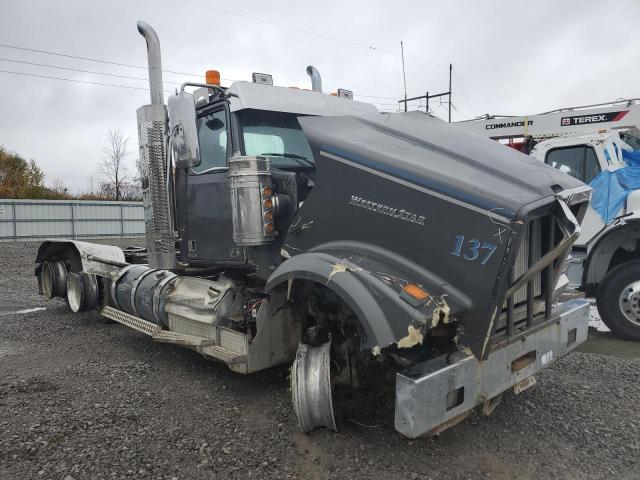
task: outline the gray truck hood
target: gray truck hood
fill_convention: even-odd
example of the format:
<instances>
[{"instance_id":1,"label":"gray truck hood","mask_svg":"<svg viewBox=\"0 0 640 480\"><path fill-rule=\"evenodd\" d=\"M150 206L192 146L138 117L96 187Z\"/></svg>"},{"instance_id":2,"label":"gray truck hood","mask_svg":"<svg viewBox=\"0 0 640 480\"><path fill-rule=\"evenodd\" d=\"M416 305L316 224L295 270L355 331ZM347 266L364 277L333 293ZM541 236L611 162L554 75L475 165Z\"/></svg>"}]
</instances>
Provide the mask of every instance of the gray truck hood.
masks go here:
<instances>
[{"instance_id":1,"label":"gray truck hood","mask_svg":"<svg viewBox=\"0 0 640 480\"><path fill-rule=\"evenodd\" d=\"M561 190L582 186L582 182L574 178L495 141L417 112L405 113L331 117L301 117L299 121L316 154L322 152L348 160L386 175L401 179L429 190L487 211L499 211L502 217L513 219L520 208L541 198L553 195Z\"/></svg>"}]
</instances>

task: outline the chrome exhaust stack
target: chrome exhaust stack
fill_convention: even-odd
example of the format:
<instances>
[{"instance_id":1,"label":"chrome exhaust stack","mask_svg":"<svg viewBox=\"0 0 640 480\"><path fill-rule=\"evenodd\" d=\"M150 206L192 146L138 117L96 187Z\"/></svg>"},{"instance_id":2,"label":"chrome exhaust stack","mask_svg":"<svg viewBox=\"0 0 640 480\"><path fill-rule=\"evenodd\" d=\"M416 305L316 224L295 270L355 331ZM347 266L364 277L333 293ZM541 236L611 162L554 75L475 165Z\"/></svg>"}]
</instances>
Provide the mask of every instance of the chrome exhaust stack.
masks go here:
<instances>
[{"instance_id":1,"label":"chrome exhaust stack","mask_svg":"<svg viewBox=\"0 0 640 480\"><path fill-rule=\"evenodd\" d=\"M140 20L137 24L138 30L147 42L149 80L151 104L140 107L137 111L137 117L141 167L141 178L145 216L145 230L146 234L149 266L156 269L171 269L175 267L175 242L171 220L167 187L168 170L167 143L167 111L163 101L162 64L159 39L153 28Z\"/></svg>"},{"instance_id":2,"label":"chrome exhaust stack","mask_svg":"<svg viewBox=\"0 0 640 480\"><path fill-rule=\"evenodd\" d=\"M312 86L312 90L318 92L322 93L322 83L320 73L316 67L309 65L311 66L307 66L306 71L311 79Z\"/></svg>"}]
</instances>

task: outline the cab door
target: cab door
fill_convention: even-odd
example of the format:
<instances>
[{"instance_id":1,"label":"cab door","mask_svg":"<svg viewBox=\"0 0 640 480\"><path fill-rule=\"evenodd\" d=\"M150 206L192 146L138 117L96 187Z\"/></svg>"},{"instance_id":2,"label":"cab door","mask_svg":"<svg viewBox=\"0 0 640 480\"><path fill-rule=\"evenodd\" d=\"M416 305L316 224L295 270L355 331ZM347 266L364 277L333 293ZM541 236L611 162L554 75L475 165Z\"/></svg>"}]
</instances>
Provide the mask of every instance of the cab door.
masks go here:
<instances>
[{"instance_id":1,"label":"cab door","mask_svg":"<svg viewBox=\"0 0 640 480\"><path fill-rule=\"evenodd\" d=\"M232 235L232 225L231 204L228 174L228 160L231 155L232 147L230 117L227 102L220 102L198 113L197 124L201 162L199 166L188 169L186 177L186 237L183 241L182 253L193 263L234 263L242 261L242 251L234 245Z\"/></svg>"}]
</instances>

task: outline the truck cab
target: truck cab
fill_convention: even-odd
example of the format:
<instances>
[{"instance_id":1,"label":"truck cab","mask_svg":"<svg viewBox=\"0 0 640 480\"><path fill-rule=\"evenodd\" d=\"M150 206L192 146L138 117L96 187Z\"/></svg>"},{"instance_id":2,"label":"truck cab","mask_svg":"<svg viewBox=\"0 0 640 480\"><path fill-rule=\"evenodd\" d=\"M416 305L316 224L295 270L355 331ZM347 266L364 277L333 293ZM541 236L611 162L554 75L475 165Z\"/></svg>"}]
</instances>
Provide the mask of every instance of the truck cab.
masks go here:
<instances>
[{"instance_id":1,"label":"truck cab","mask_svg":"<svg viewBox=\"0 0 640 480\"><path fill-rule=\"evenodd\" d=\"M268 275L259 259L250 255L233 242L231 198L229 189L228 162L234 156L261 156L269 158L272 171L276 174L277 182L293 182L291 199L295 197L295 204L288 205L291 214L295 212L313 186L315 163L308 141L298 121L299 117L312 116L377 114L376 108L372 105L319 92L240 81L227 88L222 95L214 95L212 89L200 88L194 92L197 130L201 161L199 165L183 169L172 169L175 179L175 223L180 239L180 257L186 262L201 266L222 265L257 271L258 276ZM279 221L280 230L289 226Z\"/></svg>"},{"instance_id":2,"label":"truck cab","mask_svg":"<svg viewBox=\"0 0 640 480\"><path fill-rule=\"evenodd\" d=\"M640 340L640 310L637 306L640 293L640 190L631 190L617 211L609 211L609 199L611 184L607 182L593 182L603 172L614 172L626 168L638 168L628 166L623 157L623 151L632 152L640 148L640 131L634 127L625 129L605 130L544 140L536 145L531 152L531 156L586 183L594 185L596 198L600 198L607 202L606 210L596 211L591 201L582 224L582 232L572 250L571 266L568 271L570 287L585 291L588 296L596 296L599 312L606 325L617 334L625 338Z\"/></svg>"},{"instance_id":3,"label":"truck cab","mask_svg":"<svg viewBox=\"0 0 640 480\"><path fill-rule=\"evenodd\" d=\"M556 138L543 141L537 144L530 153L531 156L580 180L588 185L603 171L613 171L627 166L622 157L622 150L632 151L636 148L640 148L640 130L630 129L597 132ZM606 227L606 221L590 205L582 224L582 233L573 248L586 247ZM613 217L623 216L628 219L640 215L636 208L640 192L633 192L623 207L619 212L611 212Z\"/></svg>"}]
</instances>

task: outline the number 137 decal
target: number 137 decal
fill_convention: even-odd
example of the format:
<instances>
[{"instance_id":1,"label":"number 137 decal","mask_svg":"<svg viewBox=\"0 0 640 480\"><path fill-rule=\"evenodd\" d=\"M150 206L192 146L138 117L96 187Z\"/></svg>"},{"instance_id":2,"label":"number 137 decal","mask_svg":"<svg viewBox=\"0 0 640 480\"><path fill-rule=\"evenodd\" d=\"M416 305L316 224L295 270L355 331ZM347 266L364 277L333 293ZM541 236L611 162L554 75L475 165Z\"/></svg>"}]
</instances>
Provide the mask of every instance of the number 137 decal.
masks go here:
<instances>
[{"instance_id":1,"label":"number 137 decal","mask_svg":"<svg viewBox=\"0 0 640 480\"><path fill-rule=\"evenodd\" d=\"M457 235L455 247L451 254L465 259L471 261L478 261L479 259L481 265L485 265L495 251L497 247L496 245L488 242L482 242L477 239L472 239L465 241L465 235Z\"/></svg>"}]
</instances>

